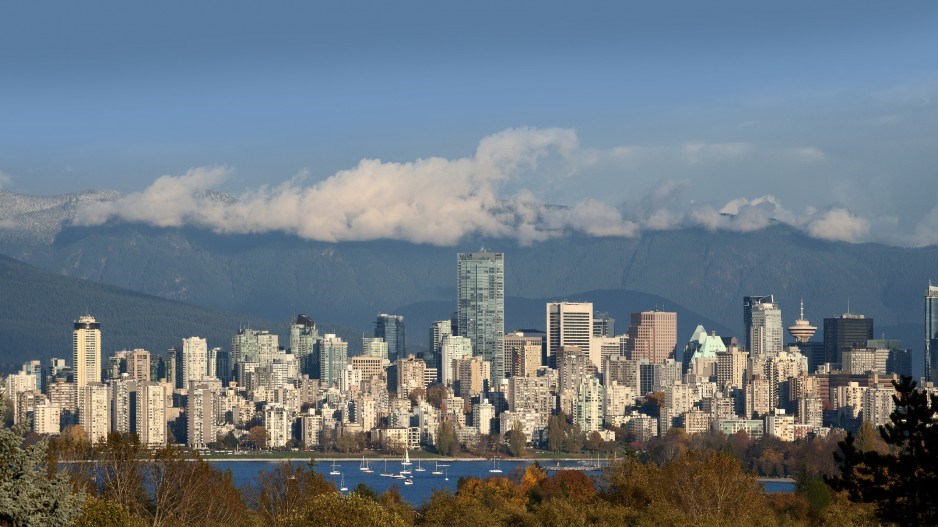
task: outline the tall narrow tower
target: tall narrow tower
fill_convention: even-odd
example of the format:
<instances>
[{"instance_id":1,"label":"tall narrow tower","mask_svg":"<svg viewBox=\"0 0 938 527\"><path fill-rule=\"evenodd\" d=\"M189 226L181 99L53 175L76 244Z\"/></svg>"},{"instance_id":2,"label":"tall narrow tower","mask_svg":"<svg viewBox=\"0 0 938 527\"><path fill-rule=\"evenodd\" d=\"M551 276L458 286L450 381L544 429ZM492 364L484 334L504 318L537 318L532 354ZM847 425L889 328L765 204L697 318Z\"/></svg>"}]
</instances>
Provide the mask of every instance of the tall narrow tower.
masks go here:
<instances>
[{"instance_id":1,"label":"tall narrow tower","mask_svg":"<svg viewBox=\"0 0 938 527\"><path fill-rule=\"evenodd\" d=\"M933 286L930 282L925 297L925 318L924 322L925 332L925 372L926 380L934 382L938 379L938 286Z\"/></svg>"},{"instance_id":2,"label":"tall narrow tower","mask_svg":"<svg viewBox=\"0 0 938 527\"><path fill-rule=\"evenodd\" d=\"M470 338L474 356L480 356L491 363L493 382L497 382L505 376L504 358L504 254L482 250L476 253L459 253L457 257L457 319L458 335Z\"/></svg>"},{"instance_id":3,"label":"tall narrow tower","mask_svg":"<svg viewBox=\"0 0 938 527\"><path fill-rule=\"evenodd\" d=\"M72 346L72 363L74 382L78 392L89 383L101 383L101 337L100 324L90 314L80 316L74 323Z\"/></svg>"}]
</instances>

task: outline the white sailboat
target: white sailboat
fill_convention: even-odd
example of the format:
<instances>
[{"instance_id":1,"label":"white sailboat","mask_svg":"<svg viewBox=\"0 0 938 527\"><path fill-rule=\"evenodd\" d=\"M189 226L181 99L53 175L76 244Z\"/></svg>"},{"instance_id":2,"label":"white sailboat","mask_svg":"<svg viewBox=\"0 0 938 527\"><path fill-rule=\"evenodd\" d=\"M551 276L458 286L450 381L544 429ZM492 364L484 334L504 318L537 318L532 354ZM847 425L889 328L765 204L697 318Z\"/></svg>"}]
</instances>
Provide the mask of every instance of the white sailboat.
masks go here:
<instances>
[{"instance_id":1,"label":"white sailboat","mask_svg":"<svg viewBox=\"0 0 938 527\"><path fill-rule=\"evenodd\" d=\"M425 472L426 470L427 469L422 468L421 464L419 459L418 458L417 467L413 470L416 472Z\"/></svg>"},{"instance_id":2,"label":"white sailboat","mask_svg":"<svg viewBox=\"0 0 938 527\"><path fill-rule=\"evenodd\" d=\"M368 461L364 459L364 456L363 459L364 467L360 469L363 472L368 474L373 473L373 471L370 467L369 468Z\"/></svg>"},{"instance_id":3,"label":"white sailboat","mask_svg":"<svg viewBox=\"0 0 938 527\"><path fill-rule=\"evenodd\" d=\"M449 480L448 475L448 469L447 467L445 476L444 480L447 481Z\"/></svg>"},{"instance_id":4,"label":"white sailboat","mask_svg":"<svg viewBox=\"0 0 938 527\"><path fill-rule=\"evenodd\" d=\"M435 470L434 470L430 473L433 475L443 475L443 472L439 470L440 465L438 460L437 459Z\"/></svg>"},{"instance_id":5,"label":"white sailboat","mask_svg":"<svg viewBox=\"0 0 938 527\"><path fill-rule=\"evenodd\" d=\"M412 478L408 478L404 480L404 485L413 485L414 483L413 479Z\"/></svg>"},{"instance_id":6,"label":"white sailboat","mask_svg":"<svg viewBox=\"0 0 938 527\"><path fill-rule=\"evenodd\" d=\"M347 490L349 489L345 486L344 481L344 475L342 475L341 479L340 488L339 490L343 492L349 491Z\"/></svg>"},{"instance_id":7,"label":"white sailboat","mask_svg":"<svg viewBox=\"0 0 938 527\"><path fill-rule=\"evenodd\" d=\"M411 475L411 470L405 467L412 465L409 456L409 451L405 449L405 454L401 464L404 468L399 473L403 475Z\"/></svg>"},{"instance_id":8,"label":"white sailboat","mask_svg":"<svg viewBox=\"0 0 938 527\"><path fill-rule=\"evenodd\" d=\"M388 473L387 463L387 459L384 459L385 463L384 472L381 473L380 476L385 477L392 477L392 475L389 471Z\"/></svg>"},{"instance_id":9,"label":"white sailboat","mask_svg":"<svg viewBox=\"0 0 938 527\"><path fill-rule=\"evenodd\" d=\"M329 474L332 475L340 475L341 473L337 468L336 463L334 460L332 464L332 469Z\"/></svg>"},{"instance_id":10,"label":"white sailboat","mask_svg":"<svg viewBox=\"0 0 938 527\"><path fill-rule=\"evenodd\" d=\"M493 459L493 468L489 470L490 473L494 473L499 474L503 471L499 468L498 463L498 457L497 453L498 449L498 445L496 445L495 453Z\"/></svg>"}]
</instances>

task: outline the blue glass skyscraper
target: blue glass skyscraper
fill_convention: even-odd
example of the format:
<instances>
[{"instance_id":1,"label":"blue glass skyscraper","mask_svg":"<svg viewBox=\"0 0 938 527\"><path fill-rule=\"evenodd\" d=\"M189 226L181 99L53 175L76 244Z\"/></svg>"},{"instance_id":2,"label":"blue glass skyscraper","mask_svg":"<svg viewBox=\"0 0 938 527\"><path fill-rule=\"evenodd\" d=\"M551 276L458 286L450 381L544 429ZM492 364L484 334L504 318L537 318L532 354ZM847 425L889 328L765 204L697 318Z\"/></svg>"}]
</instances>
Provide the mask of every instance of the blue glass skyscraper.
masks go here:
<instances>
[{"instance_id":1,"label":"blue glass skyscraper","mask_svg":"<svg viewBox=\"0 0 938 527\"><path fill-rule=\"evenodd\" d=\"M504 377L504 253L482 251L474 253L459 253L457 259L457 318L458 335L472 339L473 356L480 356L491 363L493 384Z\"/></svg>"}]
</instances>

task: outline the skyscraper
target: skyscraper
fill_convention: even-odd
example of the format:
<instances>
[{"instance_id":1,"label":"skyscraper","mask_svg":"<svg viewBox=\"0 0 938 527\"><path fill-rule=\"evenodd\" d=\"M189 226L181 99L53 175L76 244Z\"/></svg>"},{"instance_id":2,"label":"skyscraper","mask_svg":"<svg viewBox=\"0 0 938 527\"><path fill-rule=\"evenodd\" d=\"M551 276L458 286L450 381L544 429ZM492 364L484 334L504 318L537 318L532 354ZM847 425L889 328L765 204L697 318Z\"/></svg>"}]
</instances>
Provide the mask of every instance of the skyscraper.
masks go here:
<instances>
[{"instance_id":1,"label":"skyscraper","mask_svg":"<svg viewBox=\"0 0 938 527\"><path fill-rule=\"evenodd\" d=\"M81 388L91 383L101 383L101 337L100 324L90 315L82 315L74 324L72 347L72 366L75 385L80 393Z\"/></svg>"},{"instance_id":2,"label":"skyscraper","mask_svg":"<svg viewBox=\"0 0 938 527\"><path fill-rule=\"evenodd\" d=\"M753 306L761 303L765 301L774 305L774 295L754 295L752 296L745 296L743 300L743 313L745 350L751 352L752 346L750 338L750 328L752 324L752 314Z\"/></svg>"},{"instance_id":3,"label":"skyscraper","mask_svg":"<svg viewBox=\"0 0 938 527\"><path fill-rule=\"evenodd\" d=\"M925 297L925 370L926 380L934 382L938 379L938 286L933 286L930 282Z\"/></svg>"},{"instance_id":4,"label":"skyscraper","mask_svg":"<svg viewBox=\"0 0 938 527\"><path fill-rule=\"evenodd\" d=\"M290 349L293 355L295 355L303 373L309 374L311 369L309 365L309 361L315 344L319 337L315 322L308 316L304 314L299 314L291 325L290 342Z\"/></svg>"},{"instance_id":5,"label":"skyscraper","mask_svg":"<svg viewBox=\"0 0 938 527\"><path fill-rule=\"evenodd\" d=\"M782 352L783 342L783 330L781 310L774 301L774 295L770 296L752 304L749 309L749 322L746 333L750 356L755 359L774 356Z\"/></svg>"},{"instance_id":6,"label":"skyscraper","mask_svg":"<svg viewBox=\"0 0 938 527\"><path fill-rule=\"evenodd\" d=\"M873 340L873 319L860 314L845 313L834 318L824 318L824 345L826 362L840 366L842 351L851 349L855 346L865 347L868 340Z\"/></svg>"},{"instance_id":7,"label":"skyscraper","mask_svg":"<svg viewBox=\"0 0 938 527\"><path fill-rule=\"evenodd\" d=\"M346 367L348 358L348 344L343 340L334 334L327 334L317 342L316 346L319 359L319 376L322 386L328 387L338 382L341 376L342 370Z\"/></svg>"},{"instance_id":8,"label":"skyscraper","mask_svg":"<svg viewBox=\"0 0 938 527\"><path fill-rule=\"evenodd\" d=\"M591 343L593 332L593 303L562 302L546 303L547 357L554 355L560 346L577 346L597 368L601 368L599 350L591 350Z\"/></svg>"},{"instance_id":9,"label":"skyscraper","mask_svg":"<svg viewBox=\"0 0 938 527\"><path fill-rule=\"evenodd\" d=\"M208 352L207 339L195 336L182 339L182 348L181 353L177 356L180 366L177 376L177 388L184 388L188 387L188 383L193 380L201 380L207 376L208 368Z\"/></svg>"},{"instance_id":10,"label":"skyscraper","mask_svg":"<svg viewBox=\"0 0 938 527\"><path fill-rule=\"evenodd\" d=\"M627 347L628 358L636 360L646 360L655 365L673 356L677 340L677 312L646 311L631 314L631 322Z\"/></svg>"},{"instance_id":11,"label":"skyscraper","mask_svg":"<svg viewBox=\"0 0 938 527\"><path fill-rule=\"evenodd\" d=\"M429 331L429 349L432 356L438 361L443 337L445 336L454 334L452 330L452 324L450 320L441 320L432 322Z\"/></svg>"},{"instance_id":12,"label":"skyscraper","mask_svg":"<svg viewBox=\"0 0 938 527\"><path fill-rule=\"evenodd\" d=\"M389 360L394 361L398 358L406 356L405 328L404 323L404 317L400 315L384 314L378 314L374 333L374 337L383 339L387 343Z\"/></svg>"},{"instance_id":13,"label":"skyscraper","mask_svg":"<svg viewBox=\"0 0 938 527\"><path fill-rule=\"evenodd\" d=\"M460 253L457 257L457 321L458 335L469 338L472 342L473 354L491 362L494 382L505 377L503 340L504 334L504 254L482 251L475 253Z\"/></svg>"}]
</instances>

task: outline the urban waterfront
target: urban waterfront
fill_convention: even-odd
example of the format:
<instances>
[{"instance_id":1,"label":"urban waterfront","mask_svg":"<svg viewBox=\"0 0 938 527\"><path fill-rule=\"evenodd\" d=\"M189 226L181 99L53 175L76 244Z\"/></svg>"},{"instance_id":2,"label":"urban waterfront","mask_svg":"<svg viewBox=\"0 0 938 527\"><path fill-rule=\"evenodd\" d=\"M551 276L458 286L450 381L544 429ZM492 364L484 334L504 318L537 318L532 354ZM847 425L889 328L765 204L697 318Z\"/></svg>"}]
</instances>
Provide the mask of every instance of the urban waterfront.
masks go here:
<instances>
[{"instance_id":1,"label":"urban waterfront","mask_svg":"<svg viewBox=\"0 0 938 527\"><path fill-rule=\"evenodd\" d=\"M385 469L385 459L373 459L368 461L368 466L374 472L368 473L361 470L361 461L335 461L335 468L341 475L330 475L334 465L331 460L318 460L314 469L339 488L343 483L350 493L358 484L364 483L379 494L395 486L403 499L412 506L419 506L429 500L435 490L447 489L455 494L460 477L486 478L492 476L509 476L535 462L531 460L499 460L498 467L503 473L491 473L493 462L485 460L445 460L438 468L435 461L421 460L419 467L416 461L410 467L413 485L405 485L403 479L394 479L380 474L385 473L398 474L403 468L399 460L387 459L387 469ZM251 485L256 481L258 473L272 469L283 461L272 460L266 461L220 460L211 462L215 468L223 471L230 470L236 485L240 487ZM583 471L590 476L599 476L599 469L582 470L587 463L595 467L595 461L581 460L552 461L541 461L541 466L551 471L556 466ZM767 493L794 492L795 482L785 479L759 479ZM296 465L306 465L304 461L292 461ZM442 475L432 475L438 469ZM417 468L426 469L421 472Z\"/></svg>"}]
</instances>

